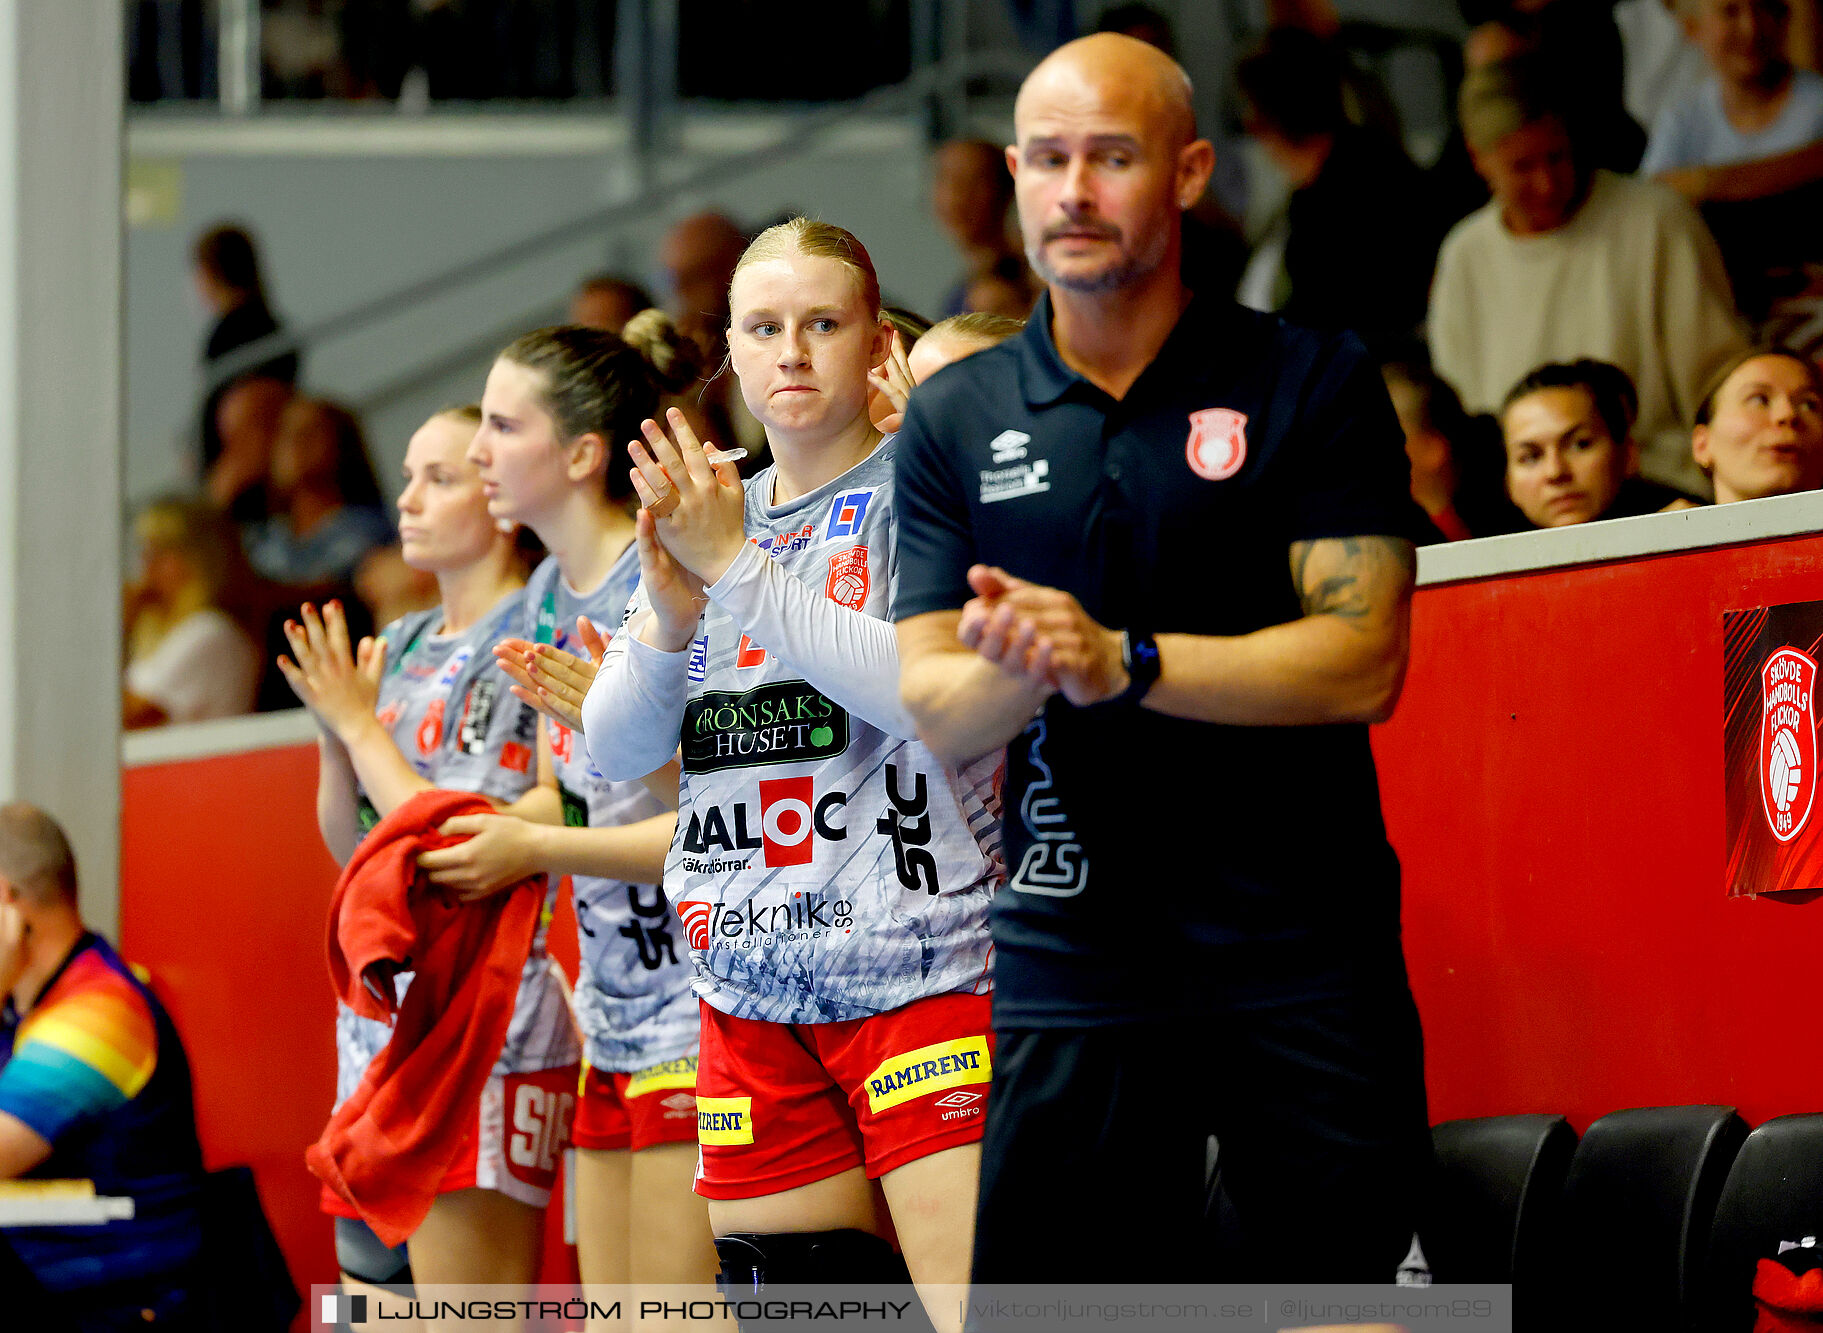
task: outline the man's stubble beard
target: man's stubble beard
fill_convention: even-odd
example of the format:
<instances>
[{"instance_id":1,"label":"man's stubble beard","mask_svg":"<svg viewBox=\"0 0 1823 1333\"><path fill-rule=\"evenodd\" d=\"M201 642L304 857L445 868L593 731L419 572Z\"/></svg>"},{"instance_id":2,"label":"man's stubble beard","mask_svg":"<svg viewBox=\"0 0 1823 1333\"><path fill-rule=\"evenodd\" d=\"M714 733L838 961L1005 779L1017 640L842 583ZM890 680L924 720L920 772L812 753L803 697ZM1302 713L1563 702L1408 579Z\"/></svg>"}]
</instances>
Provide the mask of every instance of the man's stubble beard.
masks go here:
<instances>
[{"instance_id":1,"label":"man's stubble beard","mask_svg":"<svg viewBox=\"0 0 1823 1333\"><path fill-rule=\"evenodd\" d=\"M1119 237L1120 253L1114 261L1094 273L1066 276L1060 274L1044 260L1043 241L1028 244L1025 255L1032 270L1049 286L1081 294L1106 294L1132 286L1154 273L1161 265L1168 247L1168 234L1161 230L1155 233L1156 243L1147 250L1128 249L1124 243L1124 236Z\"/></svg>"}]
</instances>

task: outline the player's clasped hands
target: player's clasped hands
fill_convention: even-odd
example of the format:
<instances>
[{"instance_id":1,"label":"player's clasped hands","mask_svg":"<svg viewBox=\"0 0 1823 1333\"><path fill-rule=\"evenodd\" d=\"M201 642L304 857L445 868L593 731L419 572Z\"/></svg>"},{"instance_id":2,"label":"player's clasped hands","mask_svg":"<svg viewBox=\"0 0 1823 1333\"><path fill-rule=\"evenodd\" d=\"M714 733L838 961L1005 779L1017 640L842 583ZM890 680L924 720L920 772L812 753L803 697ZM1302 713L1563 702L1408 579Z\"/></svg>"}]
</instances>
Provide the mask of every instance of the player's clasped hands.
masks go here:
<instances>
[{"instance_id":1,"label":"player's clasped hands","mask_svg":"<svg viewBox=\"0 0 1823 1333\"><path fill-rule=\"evenodd\" d=\"M641 425L646 441L630 443L631 477L643 506L637 517L636 536L641 566L641 585L651 616L637 631L644 641L665 651L680 651L694 634L700 611L706 603L705 585L718 579L738 553L745 539L743 525L744 493L733 456L709 456L681 412L673 409L666 414L670 433L650 418Z\"/></svg>"},{"instance_id":2,"label":"player's clasped hands","mask_svg":"<svg viewBox=\"0 0 1823 1333\"><path fill-rule=\"evenodd\" d=\"M961 642L1001 669L1049 692L1060 692L1074 705L1096 704L1121 692L1126 683L1118 635L1095 622L1070 593L1021 580L996 567L978 565L971 568L967 578L976 595L965 604L956 634Z\"/></svg>"},{"instance_id":3,"label":"player's clasped hands","mask_svg":"<svg viewBox=\"0 0 1823 1333\"><path fill-rule=\"evenodd\" d=\"M643 442L633 441L628 448L635 465L631 475L646 512L658 521L657 536L670 555L705 583L714 583L738 554L745 539L743 527L744 493L736 464L719 453L712 459L681 412L672 408L666 414L669 430L651 418L642 423Z\"/></svg>"},{"instance_id":4,"label":"player's clasped hands","mask_svg":"<svg viewBox=\"0 0 1823 1333\"><path fill-rule=\"evenodd\" d=\"M372 724L385 660L385 640L365 636L357 647L351 648L345 614L339 601L331 601L320 610L308 603L301 607L298 620L287 620L283 629L294 656L279 656L276 663L295 693L330 732L344 740L357 728Z\"/></svg>"},{"instance_id":5,"label":"player's clasped hands","mask_svg":"<svg viewBox=\"0 0 1823 1333\"><path fill-rule=\"evenodd\" d=\"M586 617L577 617L578 638L589 655L586 659L548 644L535 644L519 638L507 638L492 649L503 670L514 680L512 693L553 721L579 731L582 726L581 707L606 651L606 642Z\"/></svg>"}]
</instances>

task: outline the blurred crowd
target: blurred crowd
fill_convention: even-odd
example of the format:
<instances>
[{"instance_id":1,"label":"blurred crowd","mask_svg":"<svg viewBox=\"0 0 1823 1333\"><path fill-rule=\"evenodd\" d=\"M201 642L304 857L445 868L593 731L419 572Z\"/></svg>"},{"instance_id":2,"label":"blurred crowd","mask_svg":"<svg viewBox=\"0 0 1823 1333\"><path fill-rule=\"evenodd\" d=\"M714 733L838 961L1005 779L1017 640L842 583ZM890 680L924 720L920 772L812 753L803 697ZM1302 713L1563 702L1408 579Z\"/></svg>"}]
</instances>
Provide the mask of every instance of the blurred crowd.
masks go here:
<instances>
[{"instance_id":1,"label":"blurred crowd","mask_svg":"<svg viewBox=\"0 0 1823 1333\"><path fill-rule=\"evenodd\" d=\"M1287 186L1283 206L1247 230L1211 196L1195 209L1184 259L1194 286L1216 285L1296 323L1353 329L1380 359L1412 460L1412 493L1445 541L1813 490L1823 484L1823 228L1823 94L1815 0L1466 0L1453 131L1427 166L1413 161L1360 26L1341 22L1330 0L1272 0L1270 27L1234 71L1245 131ZM126 725L195 720L293 704L283 681L262 669L283 648L282 621L302 601L342 601L357 634L435 600L435 583L404 563L358 415L315 393L266 291L254 241L244 228L223 223L192 246L193 279L214 320L203 355L209 387L196 424L200 460L193 494L156 500L135 518L140 572L127 591ZM1001 144L962 138L937 146L930 160L930 209L957 256L939 310L889 312L908 356L934 320L970 313L982 329L1015 329L1040 294L1011 225L1012 183ZM674 223L654 256L671 313L714 371L725 364L728 280L749 236L770 221L701 213ZM763 459L764 436L724 372L675 399L704 438ZM632 277L604 272L582 277L571 296L570 321L616 332L657 300ZM1143 5L1122 5L1102 22L1171 49L1170 23ZM876 420L887 423L899 406L882 395ZM413 6L417 18L463 6ZM890 255L892 236L862 238Z\"/></svg>"}]
</instances>

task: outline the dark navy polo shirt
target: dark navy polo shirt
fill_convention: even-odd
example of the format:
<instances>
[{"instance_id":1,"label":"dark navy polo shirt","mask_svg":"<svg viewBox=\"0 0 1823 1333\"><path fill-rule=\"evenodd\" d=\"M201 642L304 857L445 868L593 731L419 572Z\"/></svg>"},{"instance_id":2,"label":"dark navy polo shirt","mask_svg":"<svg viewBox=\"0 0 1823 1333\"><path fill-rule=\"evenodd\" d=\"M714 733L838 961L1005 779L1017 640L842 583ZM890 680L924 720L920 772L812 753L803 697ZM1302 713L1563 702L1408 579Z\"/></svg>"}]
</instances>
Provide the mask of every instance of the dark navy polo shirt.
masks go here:
<instances>
[{"instance_id":1,"label":"dark navy polo shirt","mask_svg":"<svg viewBox=\"0 0 1823 1333\"><path fill-rule=\"evenodd\" d=\"M1423 518L1411 500L1402 435L1378 371L1353 334L1316 334L1211 297L1195 298L1152 363L1118 402L1065 366L1053 345L1047 296L1022 335L945 368L916 390L898 440L899 569L894 618L959 608L972 596L964 575L978 561L1074 594L1102 625L1164 633L1236 636L1301 617L1288 551L1294 541L1372 535L1416 536ZM1236 727L1180 720L1136 707L1074 708L1058 695L1008 748L1004 828L1009 884L995 902L996 1021L1005 1026L1154 1021L1233 1004L1274 1003L1337 994L1398 968L1398 865L1384 833L1366 726Z\"/></svg>"}]
</instances>

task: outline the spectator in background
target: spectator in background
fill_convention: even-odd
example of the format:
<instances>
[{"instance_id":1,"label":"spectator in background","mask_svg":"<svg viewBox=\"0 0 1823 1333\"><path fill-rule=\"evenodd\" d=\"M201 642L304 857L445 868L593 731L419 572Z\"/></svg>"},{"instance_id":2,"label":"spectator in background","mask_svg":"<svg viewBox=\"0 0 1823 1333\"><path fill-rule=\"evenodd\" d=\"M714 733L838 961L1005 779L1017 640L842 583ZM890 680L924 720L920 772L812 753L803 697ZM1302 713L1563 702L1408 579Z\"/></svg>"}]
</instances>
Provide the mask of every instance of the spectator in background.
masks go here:
<instances>
[{"instance_id":1,"label":"spectator in background","mask_svg":"<svg viewBox=\"0 0 1823 1333\"><path fill-rule=\"evenodd\" d=\"M139 546L140 577L126 588L124 616L127 637L122 726L133 729L243 714L252 709L261 666L259 650L238 622L221 607L239 562L239 547L232 524L218 510L201 501L173 498L153 502L140 513L133 526Z\"/></svg>"},{"instance_id":2,"label":"spectator in background","mask_svg":"<svg viewBox=\"0 0 1823 1333\"><path fill-rule=\"evenodd\" d=\"M272 448L283 412L295 393L291 383L261 375L238 379L221 393L214 416L219 444L217 455L204 474L201 492L238 522L248 523L264 519L268 514L266 483L271 468Z\"/></svg>"},{"instance_id":3,"label":"spectator in background","mask_svg":"<svg viewBox=\"0 0 1823 1333\"><path fill-rule=\"evenodd\" d=\"M99 1226L8 1227L4 1241L43 1288L56 1296L53 1329L194 1328L201 1283L204 1177L187 1057L177 1032L160 1001L105 940L85 927L79 913L76 862L65 833L47 813L17 801L0 808L0 1022L0 1180L18 1178L91 1180L98 1195L133 1199L132 1216ZM18 1310L9 1308L8 1327L42 1327L19 1319Z\"/></svg>"},{"instance_id":4,"label":"spectator in background","mask_svg":"<svg viewBox=\"0 0 1823 1333\"><path fill-rule=\"evenodd\" d=\"M1638 454L1632 431L1637 405L1634 387L1623 371L1606 363L1585 359L1569 364L1549 364L1534 370L1513 387L1502 406L1501 421L1507 457L1506 487L1514 503L1535 528L1557 527L1660 511L1687 499L1682 493L1635 476Z\"/></svg>"},{"instance_id":5,"label":"spectator in background","mask_svg":"<svg viewBox=\"0 0 1823 1333\"><path fill-rule=\"evenodd\" d=\"M932 213L962 258L962 273L941 305L942 317L969 310L970 288L991 273L1031 289L1025 261L1009 230L1009 212L1014 194L1003 147L980 139L953 140L940 146L934 155L931 200ZM978 299L996 300L986 292L977 294ZM1035 297L1027 297L1026 310Z\"/></svg>"},{"instance_id":6,"label":"spectator in background","mask_svg":"<svg viewBox=\"0 0 1823 1333\"><path fill-rule=\"evenodd\" d=\"M1707 493L1707 482L1690 456L1686 428L1712 370L1746 345L1719 252L1694 208L1662 186L1580 166L1567 126L1535 63L1515 61L1480 69L1463 81L1459 116L1474 163L1494 194L1491 202L1456 226L1444 242L1432 291L1428 335L1436 369L1472 412L1492 411L1515 381L1542 363L1591 357L1613 362L1629 374L1639 389L1638 437L1645 476L1696 493Z\"/></svg>"},{"instance_id":7,"label":"spectator in background","mask_svg":"<svg viewBox=\"0 0 1823 1333\"><path fill-rule=\"evenodd\" d=\"M1381 369L1402 428L1411 469L1411 494L1446 541L1513 531L1526 525L1505 494L1505 456L1489 418L1470 418L1451 387L1436 375L1421 352L1417 355L1384 363Z\"/></svg>"},{"instance_id":8,"label":"spectator in background","mask_svg":"<svg viewBox=\"0 0 1823 1333\"><path fill-rule=\"evenodd\" d=\"M661 262L670 283L677 326L698 341L707 354L725 349L724 337L728 319L727 290L734 268L748 241L740 226L723 214L705 211L677 222L661 241Z\"/></svg>"},{"instance_id":9,"label":"spectator in background","mask_svg":"<svg viewBox=\"0 0 1823 1333\"><path fill-rule=\"evenodd\" d=\"M1023 321L1029 314L1041 290L1023 259L1004 258L969 282L963 296L963 313L989 314Z\"/></svg>"},{"instance_id":10,"label":"spectator in background","mask_svg":"<svg viewBox=\"0 0 1823 1333\"><path fill-rule=\"evenodd\" d=\"M1425 179L1396 141L1349 123L1344 104L1346 55L1333 43L1300 28L1273 29L1238 65L1235 77L1247 106L1247 130L1292 184L1282 264L1289 291L1277 308L1289 321L1325 330L1353 329L1375 348L1411 334L1423 319L1430 278L1442 229L1434 220Z\"/></svg>"},{"instance_id":11,"label":"spectator in background","mask_svg":"<svg viewBox=\"0 0 1823 1333\"><path fill-rule=\"evenodd\" d=\"M393 526L385 513L362 427L351 410L327 400L296 397L280 417L268 483L271 517L247 531L247 558L261 577L296 588L350 584L356 567L370 551L393 540Z\"/></svg>"},{"instance_id":12,"label":"spectator in background","mask_svg":"<svg viewBox=\"0 0 1823 1333\"><path fill-rule=\"evenodd\" d=\"M1465 69L1533 54L1542 63L1553 86L1566 91L1565 106L1573 136L1588 165L1629 174L1637 168L1647 139L1639 123L1628 112L1623 101L1624 47L1613 14L1613 0L1460 0L1460 9L1473 28L1504 27L1517 38L1517 47L1500 42L1480 59L1474 59L1478 33L1472 33L1465 49Z\"/></svg>"},{"instance_id":13,"label":"spectator in background","mask_svg":"<svg viewBox=\"0 0 1823 1333\"><path fill-rule=\"evenodd\" d=\"M568 323L599 329L618 335L627 322L640 311L654 307L656 303L645 289L631 280L609 273L601 273L586 278L578 285L571 298Z\"/></svg>"},{"instance_id":14,"label":"spectator in background","mask_svg":"<svg viewBox=\"0 0 1823 1333\"><path fill-rule=\"evenodd\" d=\"M1677 0L1677 11L1688 40L1700 50L1712 75L1664 107L1655 121L1640 171L1656 176L1694 200L1755 198L1782 192L1823 177L1823 148L1802 153L1823 139L1823 77L1810 70L1795 69L1787 53L1790 15L1789 0Z\"/></svg>"},{"instance_id":15,"label":"spectator in background","mask_svg":"<svg viewBox=\"0 0 1823 1333\"><path fill-rule=\"evenodd\" d=\"M728 291L735 265L746 248L747 237L738 224L723 214L707 212L685 218L669 229L661 244L661 261L671 289L674 323L702 348L704 364L714 372L702 390L690 393L684 406L693 427L706 442L748 448L750 465L759 466L765 446L765 432L743 403L734 376L716 368L727 365Z\"/></svg>"},{"instance_id":16,"label":"spectator in background","mask_svg":"<svg viewBox=\"0 0 1823 1333\"><path fill-rule=\"evenodd\" d=\"M1792 352L1776 348L1757 348L1729 364L1699 408L1692 436L1693 458L1712 477L1717 504L1815 490L1823 485L1823 379L1814 363Z\"/></svg>"},{"instance_id":17,"label":"spectator in background","mask_svg":"<svg viewBox=\"0 0 1823 1333\"><path fill-rule=\"evenodd\" d=\"M401 545L394 544L375 548L360 562L353 579L354 591L376 625L386 625L412 612L429 608L438 602L439 591L434 574L414 568L405 561Z\"/></svg>"},{"instance_id":18,"label":"spectator in background","mask_svg":"<svg viewBox=\"0 0 1823 1333\"><path fill-rule=\"evenodd\" d=\"M282 325L270 308L255 244L249 232L236 224L222 224L209 228L196 239L192 251L192 276L198 296L213 319L203 353L206 394L200 422L202 476L209 479L222 452L217 416L222 396L237 380L257 376L292 386L298 378L299 358L295 349L282 349L257 364L232 373L226 367L235 353L279 331Z\"/></svg>"},{"instance_id":19,"label":"spectator in background","mask_svg":"<svg viewBox=\"0 0 1823 1333\"><path fill-rule=\"evenodd\" d=\"M1624 68L1623 101L1630 115L1641 125L1652 127L1666 106L1702 81L1707 72L1700 53L1687 42L1675 14L1677 0L1617 0L1612 11L1622 41Z\"/></svg>"}]
</instances>

